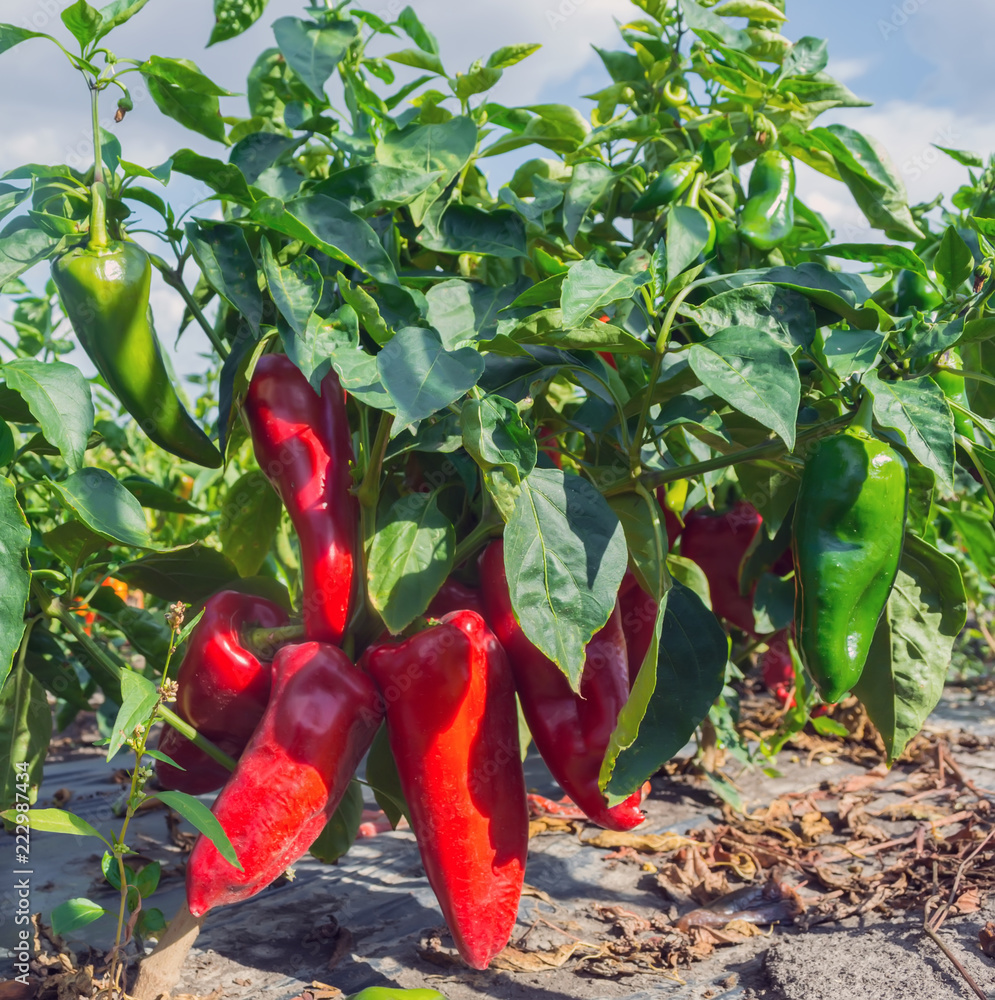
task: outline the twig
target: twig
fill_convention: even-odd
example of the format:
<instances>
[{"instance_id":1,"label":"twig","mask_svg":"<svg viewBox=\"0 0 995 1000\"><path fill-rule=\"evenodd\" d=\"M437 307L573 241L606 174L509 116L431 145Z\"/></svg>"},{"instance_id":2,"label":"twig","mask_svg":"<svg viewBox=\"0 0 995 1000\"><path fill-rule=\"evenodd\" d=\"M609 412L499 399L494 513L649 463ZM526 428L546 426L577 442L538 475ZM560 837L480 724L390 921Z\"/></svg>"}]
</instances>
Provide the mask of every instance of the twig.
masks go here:
<instances>
[{"instance_id":1,"label":"twig","mask_svg":"<svg viewBox=\"0 0 995 1000\"><path fill-rule=\"evenodd\" d=\"M974 992L982 1000L988 1000L988 998L962 964L951 952L930 925L929 920L929 900L924 907L924 919L923 928L925 932L934 942L951 962Z\"/></svg>"}]
</instances>

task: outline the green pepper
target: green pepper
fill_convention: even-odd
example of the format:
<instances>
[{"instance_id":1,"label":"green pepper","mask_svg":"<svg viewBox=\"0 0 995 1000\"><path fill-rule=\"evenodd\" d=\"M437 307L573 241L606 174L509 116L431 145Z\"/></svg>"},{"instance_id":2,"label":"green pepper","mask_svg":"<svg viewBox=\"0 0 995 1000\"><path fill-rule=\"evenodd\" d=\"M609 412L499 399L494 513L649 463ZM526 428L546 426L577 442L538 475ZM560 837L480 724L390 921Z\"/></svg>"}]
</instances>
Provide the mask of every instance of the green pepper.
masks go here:
<instances>
[{"instance_id":1,"label":"green pepper","mask_svg":"<svg viewBox=\"0 0 995 1000\"><path fill-rule=\"evenodd\" d=\"M902 270L896 281L896 295L894 311L897 316L907 316L914 311L929 312L939 307L943 301L942 297L925 277L913 271Z\"/></svg>"},{"instance_id":2,"label":"green pepper","mask_svg":"<svg viewBox=\"0 0 995 1000\"><path fill-rule=\"evenodd\" d=\"M701 157L696 155L689 158L676 161L667 166L644 191L632 206L632 212L638 212L658 208L671 203L687 190L701 166Z\"/></svg>"},{"instance_id":3,"label":"green pepper","mask_svg":"<svg viewBox=\"0 0 995 1000\"><path fill-rule=\"evenodd\" d=\"M903 456L871 434L870 396L863 400L857 421L844 432L821 440L804 466L795 511L792 542L796 581L795 628L801 657L826 703L835 703L858 682L878 624L896 578L903 544L908 498L908 472Z\"/></svg>"},{"instance_id":4,"label":"green pepper","mask_svg":"<svg viewBox=\"0 0 995 1000\"><path fill-rule=\"evenodd\" d=\"M790 233L794 227L795 172L791 158L776 150L770 150L760 155L755 164L749 181L748 200L744 208L740 223L740 231L746 241L759 250L768 251L780 244Z\"/></svg>"},{"instance_id":5,"label":"green pepper","mask_svg":"<svg viewBox=\"0 0 995 1000\"><path fill-rule=\"evenodd\" d=\"M81 344L110 389L151 440L178 457L215 469L223 463L219 452L183 406L169 378L153 325L149 304L151 265L146 252L134 242L113 242L101 248L79 246L53 262L52 273L66 313Z\"/></svg>"},{"instance_id":6,"label":"green pepper","mask_svg":"<svg viewBox=\"0 0 995 1000\"><path fill-rule=\"evenodd\" d=\"M964 376L951 371L938 371L932 376L939 385L948 401L958 404L967 409L971 409L967 394ZM952 407L955 431L973 443L977 442L974 422L959 410ZM947 368L961 369L962 365L961 360L955 351L948 351L941 359L941 363Z\"/></svg>"}]
</instances>

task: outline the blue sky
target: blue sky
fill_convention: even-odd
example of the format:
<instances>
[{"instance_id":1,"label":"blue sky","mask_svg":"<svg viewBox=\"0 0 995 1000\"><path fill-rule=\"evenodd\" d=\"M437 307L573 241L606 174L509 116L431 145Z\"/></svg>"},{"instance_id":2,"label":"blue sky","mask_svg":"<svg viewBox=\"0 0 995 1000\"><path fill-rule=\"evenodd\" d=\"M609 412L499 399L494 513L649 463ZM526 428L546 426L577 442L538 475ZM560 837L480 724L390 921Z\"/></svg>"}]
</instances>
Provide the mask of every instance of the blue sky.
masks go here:
<instances>
[{"instance_id":1,"label":"blue sky","mask_svg":"<svg viewBox=\"0 0 995 1000\"><path fill-rule=\"evenodd\" d=\"M987 154L995 149L995 121L990 112L990 66L995 55L995 4L976 0L787 0L789 38L811 35L829 40L830 70L875 107L825 115L822 122L841 121L875 137L889 150L915 201L931 199L940 190L950 195L966 176L963 168L935 152L932 142ZM542 51L508 72L491 97L504 104L562 102L590 108L579 96L604 86L606 77L589 45L614 47L617 37L613 17L625 21L642 13L627 0L508 0L488 5L467 0L413 0L412 6L440 40L444 63L452 73L506 43L542 42ZM53 48L33 40L0 55L0 89L7 98L0 105L0 171L27 161L58 162L86 147L88 96L80 79ZM120 54L137 57L155 54L193 58L217 83L240 91L253 57L272 42L270 26L279 16L303 14L304 0L271 0L260 22L240 38L204 50L213 20L211 0L152 0L141 13L109 39ZM150 104L140 105L118 129L127 159L154 166L184 145L224 158L223 147L189 134L160 115ZM869 241L880 238L869 230L845 189L803 167L799 173L799 194L836 226L838 240ZM67 36L57 16L69 0L2 0L2 19ZM171 342L182 310L177 295L160 286L152 300L163 341ZM363 5L389 19L403 8L403 0L366 0ZM170 187L173 204L186 205L182 186ZM240 98L223 103L225 113L241 113ZM183 354L202 348L193 338L185 339ZM106 113L111 114L116 100L108 98Z\"/></svg>"}]
</instances>

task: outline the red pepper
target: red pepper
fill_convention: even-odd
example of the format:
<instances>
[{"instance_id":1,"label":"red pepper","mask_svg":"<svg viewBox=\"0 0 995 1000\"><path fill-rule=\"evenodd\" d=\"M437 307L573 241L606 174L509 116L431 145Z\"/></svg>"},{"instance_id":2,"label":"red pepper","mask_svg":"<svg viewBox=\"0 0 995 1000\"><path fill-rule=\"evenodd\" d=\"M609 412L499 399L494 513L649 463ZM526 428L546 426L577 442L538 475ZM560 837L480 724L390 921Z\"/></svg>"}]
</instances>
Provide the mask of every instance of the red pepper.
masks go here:
<instances>
[{"instance_id":1,"label":"red pepper","mask_svg":"<svg viewBox=\"0 0 995 1000\"><path fill-rule=\"evenodd\" d=\"M277 604L260 597L233 591L221 591L206 600L203 616L191 633L177 677L176 713L233 758L240 755L264 713L269 699L271 682L270 666L242 643L242 629L253 625L265 628L275 628L287 624L287 615ZM156 774L164 788L199 794L220 788L229 777L229 772L168 725L163 728L158 748L187 770L181 771L161 761L156 763Z\"/></svg>"},{"instance_id":2,"label":"red pepper","mask_svg":"<svg viewBox=\"0 0 995 1000\"><path fill-rule=\"evenodd\" d=\"M579 693L574 693L561 669L529 642L515 618L505 572L502 540L495 541L484 551L480 563L483 594L488 621L508 655L523 712L538 750L555 779L578 807L594 822L608 829L624 831L634 828L645 819L639 808L642 796L637 792L611 809L597 786L600 770L611 735L630 691L628 663L620 609L617 604L610 620L589 642Z\"/></svg>"},{"instance_id":3,"label":"red pepper","mask_svg":"<svg viewBox=\"0 0 995 1000\"><path fill-rule=\"evenodd\" d=\"M539 427L537 439L540 448L557 469L563 469L562 458L558 445L555 431L551 430L549 426L544 424Z\"/></svg>"},{"instance_id":4,"label":"red pepper","mask_svg":"<svg viewBox=\"0 0 995 1000\"><path fill-rule=\"evenodd\" d=\"M794 706L795 676L794 666L787 642L787 631L781 631L767 640L768 648L762 655L760 659L761 672L765 686L787 709Z\"/></svg>"},{"instance_id":5,"label":"red pepper","mask_svg":"<svg viewBox=\"0 0 995 1000\"><path fill-rule=\"evenodd\" d=\"M368 649L361 662L380 687L386 706L388 736L427 876L436 895L460 955L473 968L484 969L509 940L516 918L523 884L528 840L528 817L512 677L503 650L478 613L458 610L403 642L379 644Z\"/></svg>"},{"instance_id":6,"label":"red pepper","mask_svg":"<svg viewBox=\"0 0 995 1000\"><path fill-rule=\"evenodd\" d=\"M334 371L322 380L320 398L290 359L281 355L264 355L258 362L246 396L244 408L258 464L273 484L284 503L299 538L302 561L303 617L307 638L340 644L348 622L353 594L358 522L358 508L349 467L353 456L345 397Z\"/></svg>"},{"instance_id":7,"label":"red pepper","mask_svg":"<svg viewBox=\"0 0 995 1000\"><path fill-rule=\"evenodd\" d=\"M314 642L282 647L273 661L273 690L271 700L234 773L211 809L233 844L243 872L228 863L206 837L198 838L187 865L186 884L189 910L196 917L215 907L244 900L260 892L306 852L331 818L381 723L383 710L374 684L335 646Z\"/></svg>"},{"instance_id":8,"label":"red pepper","mask_svg":"<svg viewBox=\"0 0 995 1000\"><path fill-rule=\"evenodd\" d=\"M681 543L681 554L698 564L708 580L713 612L750 635L756 636L753 608L755 584L746 597L739 593L739 569L745 555L762 524L762 518L755 508L745 501L739 501L728 511L720 515L693 510L687 515Z\"/></svg>"},{"instance_id":9,"label":"red pepper","mask_svg":"<svg viewBox=\"0 0 995 1000\"><path fill-rule=\"evenodd\" d=\"M454 577L449 577L439 590L427 609L426 617L440 618L451 612L463 610L473 611L484 617L483 599L479 588L465 585Z\"/></svg>"}]
</instances>

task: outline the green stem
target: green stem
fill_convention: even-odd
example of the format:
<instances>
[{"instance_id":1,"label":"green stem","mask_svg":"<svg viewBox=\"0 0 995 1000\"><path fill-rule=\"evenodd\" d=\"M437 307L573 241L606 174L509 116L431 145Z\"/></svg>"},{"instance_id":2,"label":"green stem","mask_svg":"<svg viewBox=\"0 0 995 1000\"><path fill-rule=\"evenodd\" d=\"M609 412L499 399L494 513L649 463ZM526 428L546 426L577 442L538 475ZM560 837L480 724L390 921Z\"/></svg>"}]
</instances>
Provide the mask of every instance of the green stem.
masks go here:
<instances>
[{"instance_id":1,"label":"green stem","mask_svg":"<svg viewBox=\"0 0 995 1000\"><path fill-rule=\"evenodd\" d=\"M94 177L92 187L92 200L88 246L99 251L107 247L108 241L106 222L106 187L104 181L98 102L99 90L91 83L91 107L94 155Z\"/></svg>"},{"instance_id":2,"label":"green stem","mask_svg":"<svg viewBox=\"0 0 995 1000\"><path fill-rule=\"evenodd\" d=\"M736 216L735 209L727 203L724 199L703 187L701 193L712 205L720 210L720 212L725 218L734 220Z\"/></svg>"},{"instance_id":3,"label":"green stem","mask_svg":"<svg viewBox=\"0 0 995 1000\"><path fill-rule=\"evenodd\" d=\"M284 644L302 639L306 637L304 625L288 625L274 628L252 628L245 631L242 636L249 646L259 652L265 651L271 659L273 653L269 652Z\"/></svg>"},{"instance_id":4,"label":"green stem","mask_svg":"<svg viewBox=\"0 0 995 1000\"><path fill-rule=\"evenodd\" d=\"M477 552L489 540L500 535L504 527L502 522L494 520L481 520L472 530L456 547L453 563L454 567L459 566Z\"/></svg>"},{"instance_id":5,"label":"green stem","mask_svg":"<svg viewBox=\"0 0 995 1000\"><path fill-rule=\"evenodd\" d=\"M380 418L374 443L367 458L367 463L362 482L356 492L361 505L365 508L375 510L379 499L381 474L383 462L390 439L390 434L394 421L394 415L384 412Z\"/></svg>"},{"instance_id":6,"label":"green stem","mask_svg":"<svg viewBox=\"0 0 995 1000\"><path fill-rule=\"evenodd\" d=\"M936 371L953 373L964 378L995 385L995 377L979 372L953 368L946 366L936 366Z\"/></svg>"},{"instance_id":7,"label":"green stem","mask_svg":"<svg viewBox=\"0 0 995 1000\"><path fill-rule=\"evenodd\" d=\"M745 448L708 460L657 472L641 474L638 481L648 489L654 490L663 485L729 467L747 461L776 458L789 453L787 446L781 440L773 440ZM827 436L851 423L852 415L846 414L820 424L816 427L797 436L796 443ZM631 479L624 479L601 491L605 497L631 492L633 484Z\"/></svg>"},{"instance_id":8,"label":"green stem","mask_svg":"<svg viewBox=\"0 0 995 1000\"><path fill-rule=\"evenodd\" d=\"M194 727L163 705L159 705L156 715L189 740L207 755L230 771L234 771L237 762L196 731Z\"/></svg>"},{"instance_id":9,"label":"green stem","mask_svg":"<svg viewBox=\"0 0 995 1000\"><path fill-rule=\"evenodd\" d=\"M170 287L179 292L195 319L204 331L219 356L224 360L229 356L229 351L214 328L208 321L192 294L183 283L181 275L172 269L160 258L154 254L149 254L149 258L152 263L160 272L165 283Z\"/></svg>"},{"instance_id":10,"label":"green stem","mask_svg":"<svg viewBox=\"0 0 995 1000\"><path fill-rule=\"evenodd\" d=\"M995 506L995 488L982 462L979 461L975 455L973 445L974 443L964 436L958 434L956 437L956 442L965 452L969 456L979 475L986 493L993 506Z\"/></svg>"}]
</instances>

